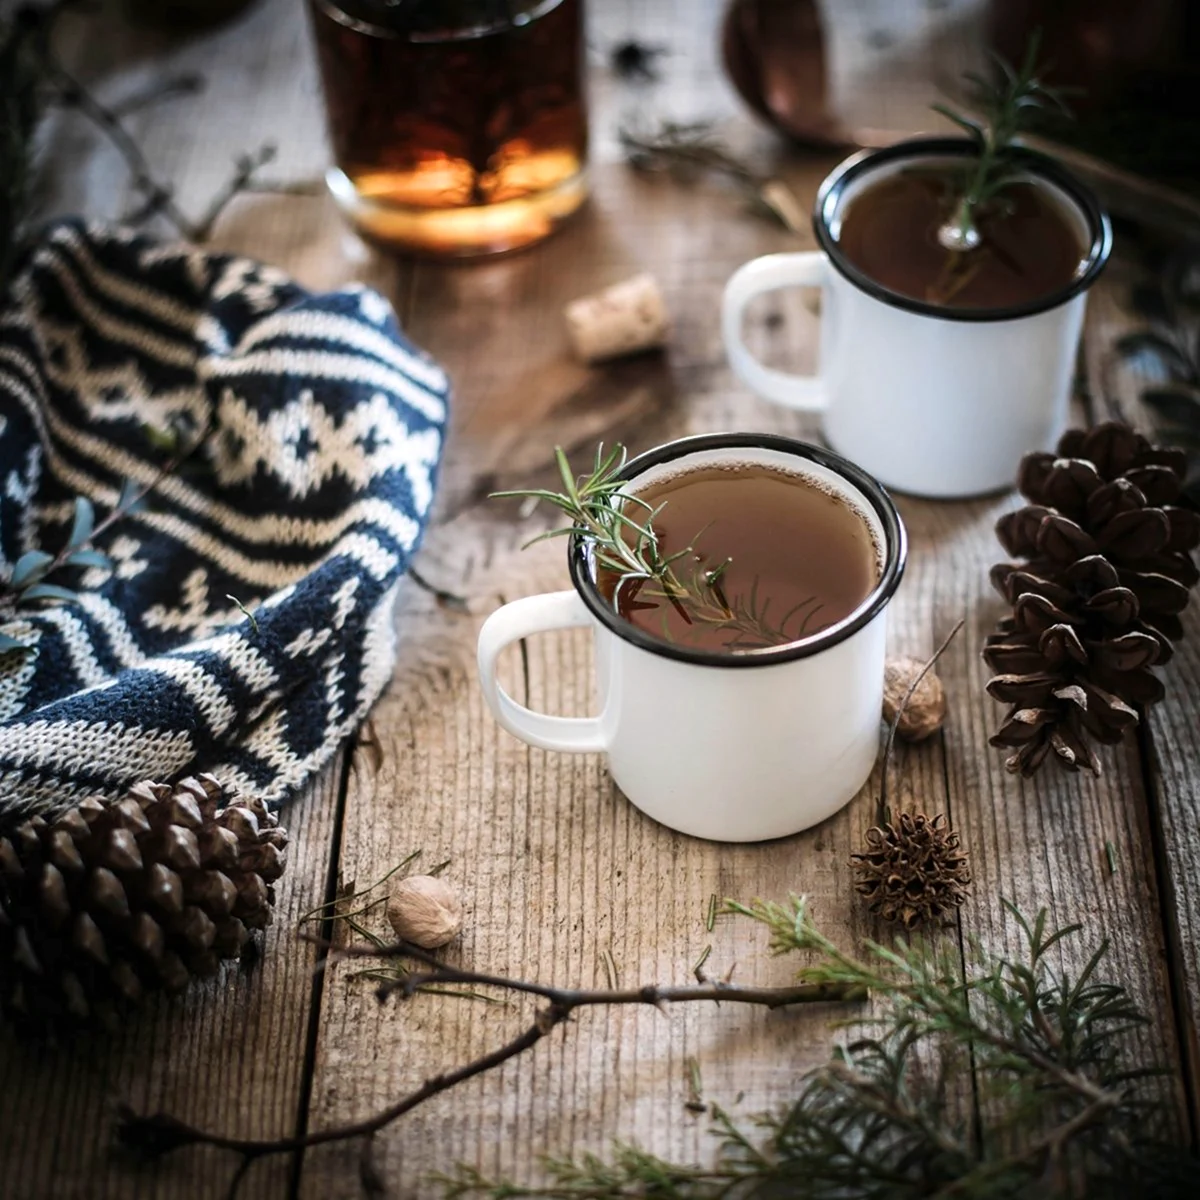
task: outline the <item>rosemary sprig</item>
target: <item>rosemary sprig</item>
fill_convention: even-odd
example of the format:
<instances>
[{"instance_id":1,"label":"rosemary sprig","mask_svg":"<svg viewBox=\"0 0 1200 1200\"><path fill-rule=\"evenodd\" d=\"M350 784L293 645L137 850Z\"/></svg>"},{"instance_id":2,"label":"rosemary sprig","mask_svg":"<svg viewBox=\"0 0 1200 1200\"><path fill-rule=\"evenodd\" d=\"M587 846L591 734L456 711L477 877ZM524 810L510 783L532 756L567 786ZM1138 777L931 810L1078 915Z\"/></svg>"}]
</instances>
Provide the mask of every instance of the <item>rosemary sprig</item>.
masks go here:
<instances>
[{"instance_id":1,"label":"rosemary sprig","mask_svg":"<svg viewBox=\"0 0 1200 1200\"><path fill-rule=\"evenodd\" d=\"M977 218L1018 176L1013 152L1019 135L1029 130L1033 118L1049 109L1070 116L1063 90L1047 86L1038 77L1039 34L1031 36L1021 68L1015 69L1000 56L993 56L999 79L992 82L971 71L963 74L971 89L971 107L980 115L971 117L938 102L931 107L960 127L977 144L978 156L966 179L949 220L938 231L939 242L950 251L969 251L978 248L982 241Z\"/></svg>"},{"instance_id":2,"label":"rosemary sprig","mask_svg":"<svg viewBox=\"0 0 1200 1200\"><path fill-rule=\"evenodd\" d=\"M592 547L597 568L617 577L612 599L616 609L630 588L637 588L636 596L671 604L689 626L731 633L726 649L741 651L783 644L816 631L810 624L821 608L814 597L806 598L773 623L768 615L770 599L759 600L757 580L746 595L728 596L722 582L733 560L727 556L714 567L706 567L696 545L705 531L701 530L683 549L667 554L653 525L668 502L654 506L627 490L620 474L627 460L626 448L619 443L611 450L597 449L591 474L576 477L561 446L554 451L563 486L562 493L542 488L494 492L491 497L545 500L568 517L569 524L542 533L527 543L526 548L548 539L576 534ZM663 611L663 637L672 638ZM800 625L789 633L789 625L799 617Z\"/></svg>"}]
</instances>

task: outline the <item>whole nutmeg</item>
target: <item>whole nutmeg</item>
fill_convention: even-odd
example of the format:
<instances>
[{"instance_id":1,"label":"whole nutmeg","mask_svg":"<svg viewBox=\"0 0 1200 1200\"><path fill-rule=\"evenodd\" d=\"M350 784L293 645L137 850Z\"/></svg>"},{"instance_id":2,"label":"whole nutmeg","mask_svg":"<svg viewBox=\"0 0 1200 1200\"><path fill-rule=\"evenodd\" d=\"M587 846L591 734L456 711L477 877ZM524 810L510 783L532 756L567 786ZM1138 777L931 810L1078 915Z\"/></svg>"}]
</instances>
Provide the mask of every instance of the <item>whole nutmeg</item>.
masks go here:
<instances>
[{"instance_id":1,"label":"whole nutmeg","mask_svg":"<svg viewBox=\"0 0 1200 1200\"><path fill-rule=\"evenodd\" d=\"M939 678L931 669L923 677L905 706L897 726L897 735L910 742L918 742L930 736L942 726L945 717L947 704L944 689ZM913 683L925 666L923 661L908 656L887 660L885 668L883 715L889 725L895 720L897 711Z\"/></svg>"},{"instance_id":2,"label":"whole nutmeg","mask_svg":"<svg viewBox=\"0 0 1200 1200\"><path fill-rule=\"evenodd\" d=\"M398 938L411 942L424 949L435 949L448 944L462 928L462 911L460 902L454 890L443 880L434 876L418 875L402 879L394 888L387 903L387 917Z\"/></svg>"}]
</instances>

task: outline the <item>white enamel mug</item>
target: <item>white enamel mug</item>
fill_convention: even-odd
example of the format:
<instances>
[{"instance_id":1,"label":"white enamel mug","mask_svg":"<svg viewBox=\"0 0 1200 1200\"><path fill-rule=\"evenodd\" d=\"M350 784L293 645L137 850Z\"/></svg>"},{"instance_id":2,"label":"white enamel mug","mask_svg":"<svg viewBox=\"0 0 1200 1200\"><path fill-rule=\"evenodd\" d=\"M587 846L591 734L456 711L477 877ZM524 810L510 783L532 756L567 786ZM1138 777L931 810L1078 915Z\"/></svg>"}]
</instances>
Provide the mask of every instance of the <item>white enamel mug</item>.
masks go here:
<instances>
[{"instance_id":1,"label":"white enamel mug","mask_svg":"<svg viewBox=\"0 0 1200 1200\"><path fill-rule=\"evenodd\" d=\"M892 501L874 479L836 454L789 438L755 434L717 434L683 438L629 461L622 475L635 489L687 469L719 463L764 464L807 477L845 500L869 527L879 551L878 583L857 609L840 622L802 641L738 654L719 654L657 639L621 618L596 587L590 551L574 537L568 555L573 589L511 602L487 618L479 637L478 664L484 694L495 718L510 734L546 750L605 753L613 780L635 806L667 827L698 837L733 842L765 840L800 832L833 814L854 796L870 775L879 747L885 649L885 609L900 582L906 559L906 533ZM597 681L596 716L568 718L532 712L505 693L496 679L497 658L506 646L542 631L583 626L593 630Z\"/></svg>"},{"instance_id":2,"label":"white enamel mug","mask_svg":"<svg viewBox=\"0 0 1200 1200\"><path fill-rule=\"evenodd\" d=\"M827 176L818 193L813 220L820 251L771 255L748 262L729 279L723 299L722 328L728 357L735 374L760 397L797 409L821 412L825 440L892 489L933 498L969 496L1011 487L1023 454L1052 448L1065 428L1087 293L1106 263L1112 247L1111 225L1091 192L1053 160L1030 151L1021 151L1022 176L1048 191L1076 231L1084 253L1075 277L1064 287L1028 303L1003 309L970 309L931 304L889 291L867 276L842 254L838 242L842 217L855 198L890 175L915 165L940 165L975 153L966 139L923 138L852 156ZM744 345L743 315L748 302L761 293L792 286L820 287L822 296L819 372L810 377L764 367Z\"/></svg>"}]
</instances>

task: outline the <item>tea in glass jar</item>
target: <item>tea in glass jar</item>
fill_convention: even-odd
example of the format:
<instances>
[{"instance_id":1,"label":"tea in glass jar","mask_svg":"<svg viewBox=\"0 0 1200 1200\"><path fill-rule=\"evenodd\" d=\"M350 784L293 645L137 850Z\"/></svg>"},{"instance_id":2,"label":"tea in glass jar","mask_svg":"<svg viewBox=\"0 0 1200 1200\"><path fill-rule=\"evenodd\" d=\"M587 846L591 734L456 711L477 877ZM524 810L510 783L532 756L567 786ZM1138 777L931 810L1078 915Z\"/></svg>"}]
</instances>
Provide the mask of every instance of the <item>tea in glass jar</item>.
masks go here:
<instances>
[{"instance_id":1,"label":"tea in glass jar","mask_svg":"<svg viewBox=\"0 0 1200 1200\"><path fill-rule=\"evenodd\" d=\"M365 237L403 249L449 257L478 255L514 249L540 240L579 207L586 195L587 122L584 67L583 0L310 0L335 162L326 179L337 202Z\"/></svg>"}]
</instances>

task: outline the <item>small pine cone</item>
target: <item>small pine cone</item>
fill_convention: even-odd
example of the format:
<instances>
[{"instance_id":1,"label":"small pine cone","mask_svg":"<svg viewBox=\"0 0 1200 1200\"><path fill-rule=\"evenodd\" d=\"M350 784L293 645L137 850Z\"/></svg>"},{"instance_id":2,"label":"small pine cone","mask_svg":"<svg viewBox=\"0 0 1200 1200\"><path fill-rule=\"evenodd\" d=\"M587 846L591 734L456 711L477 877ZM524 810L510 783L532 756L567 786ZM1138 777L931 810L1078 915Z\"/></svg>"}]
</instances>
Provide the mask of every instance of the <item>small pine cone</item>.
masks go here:
<instances>
[{"instance_id":1,"label":"small pine cone","mask_svg":"<svg viewBox=\"0 0 1200 1200\"><path fill-rule=\"evenodd\" d=\"M867 850L851 856L856 890L866 898L870 911L888 922L898 923L910 930L924 923L942 922L951 917L964 900L971 880L966 852L961 849L959 835L951 830L944 815L929 816L904 812L892 823L870 828L865 835Z\"/></svg>"},{"instance_id":2,"label":"small pine cone","mask_svg":"<svg viewBox=\"0 0 1200 1200\"><path fill-rule=\"evenodd\" d=\"M94 1022L112 1024L121 1011L151 990L179 991L192 977L213 974L221 960L239 956L252 931L270 924L274 899L273 884L283 872L287 836L260 800L226 797L218 780L208 774L170 786L146 782L136 785L120 802L108 804L92 798L50 820L34 815L0 839L0 1008L20 1024L44 1030Z\"/></svg>"}]
</instances>

